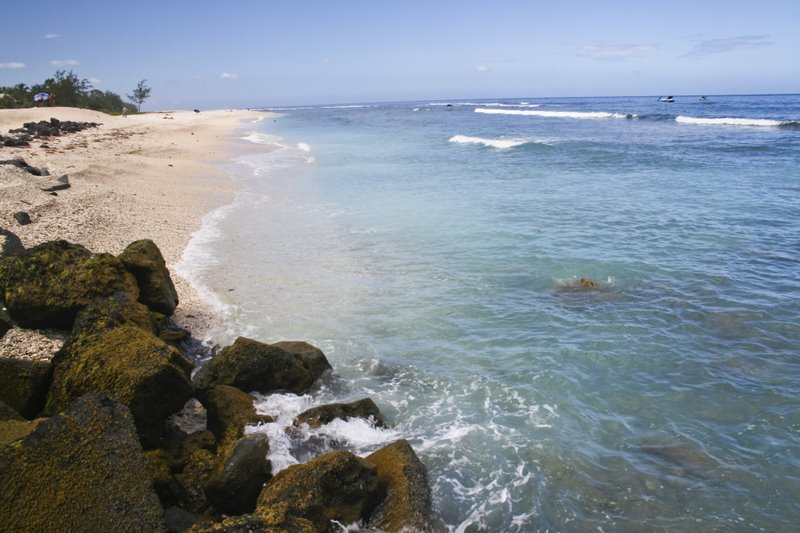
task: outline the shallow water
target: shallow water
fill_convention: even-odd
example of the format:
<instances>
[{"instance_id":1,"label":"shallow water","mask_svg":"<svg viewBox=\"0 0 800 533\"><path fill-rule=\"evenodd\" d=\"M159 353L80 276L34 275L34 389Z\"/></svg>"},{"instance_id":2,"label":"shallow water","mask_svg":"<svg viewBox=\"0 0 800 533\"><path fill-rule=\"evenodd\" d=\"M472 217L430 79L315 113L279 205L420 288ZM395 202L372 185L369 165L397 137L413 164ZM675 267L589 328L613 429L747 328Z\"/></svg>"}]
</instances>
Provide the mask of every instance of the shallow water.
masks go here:
<instances>
[{"instance_id":1,"label":"shallow water","mask_svg":"<svg viewBox=\"0 0 800 533\"><path fill-rule=\"evenodd\" d=\"M395 426L387 431L352 422L318 432L300 432L272 446L277 469L325 449L343 447L365 454L401 436L408 438L429 469L437 508L453 531L612 531L741 530L790 531L800 520L800 380L800 232L800 96L783 96L677 98L674 104L657 103L654 98L539 99L477 102L387 104L281 110L279 118L253 123L246 140L277 149L243 156L224 165L242 186L234 204L209 215L178 268L200 286L221 314L210 340L225 345L241 334L267 341L302 339L322 347L337 372L334 379L308 397L275 397L259 403L263 411L291 413L315 404L371 396ZM579 288L582 277L596 281L597 288ZM262 428L278 440L283 427Z\"/></svg>"}]
</instances>

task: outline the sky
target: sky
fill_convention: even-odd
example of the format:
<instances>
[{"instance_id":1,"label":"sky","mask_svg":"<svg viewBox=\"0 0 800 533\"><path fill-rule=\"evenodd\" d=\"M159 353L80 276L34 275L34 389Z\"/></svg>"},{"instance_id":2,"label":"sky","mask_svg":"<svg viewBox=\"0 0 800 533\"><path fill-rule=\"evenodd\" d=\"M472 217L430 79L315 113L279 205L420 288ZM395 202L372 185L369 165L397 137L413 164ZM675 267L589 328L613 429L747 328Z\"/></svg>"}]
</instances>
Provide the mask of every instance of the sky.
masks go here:
<instances>
[{"instance_id":1,"label":"sky","mask_svg":"<svg viewBox=\"0 0 800 533\"><path fill-rule=\"evenodd\" d=\"M800 93L800 2L793 0L553 1L277 0L159 0L89 0L20 2L8 0L0 9L0 86L40 83L59 70L70 70L97 89L129 95L143 78L152 91L142 110L275 106L340 103L491 98L642 95Z\"/></svg>"}]
</instances>

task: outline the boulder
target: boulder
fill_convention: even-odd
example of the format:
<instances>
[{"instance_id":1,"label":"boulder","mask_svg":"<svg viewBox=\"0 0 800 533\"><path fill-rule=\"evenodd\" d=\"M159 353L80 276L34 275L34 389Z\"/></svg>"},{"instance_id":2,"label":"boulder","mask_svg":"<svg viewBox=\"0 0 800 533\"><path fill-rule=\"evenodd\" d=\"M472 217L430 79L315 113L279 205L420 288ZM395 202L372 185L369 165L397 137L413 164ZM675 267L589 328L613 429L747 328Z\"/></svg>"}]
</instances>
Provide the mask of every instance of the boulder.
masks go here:
<instances>
[{"instance_id":1,"label":"boulder","mask_svg":"<svg viewBox=\"0 0 800 533\"><path fill-rule=\"evenodd\" d=\"M264 485L271 477L271 463L267 458L269 447L267 437L262 434L252 434L225 443L219 449L214 466L205 484L204 491L207 498L216 508L229 515L235 515L253 512L258 498Z\"/></svg>"},{"instance_id":2,"label":"boulder","mask_svg":"<svg viewBox=\"0 0 800 533\"><path fill-rule=\"evenodd\" d=\"M304 464L294 465L278 473L263 489L258 499L255 514L265 520L276 504L288 504L287 512L291 515L311 521L318 532L328 531L333 519L345 525L367 520L375 506L382 500L384 495L377 477L377 467L347 451L333 451L318 457Z\"/></svg>"},{"instance_id":3,"label":"boulder","mask_svg":"<svg viewBox=\"0 0 800 533\"><path fill-rule=\"evenodd\" d=\"M135 279L125 268L121 261L109 254L93 254L83 246L61 240L48 242L26 250L17 257L8 257L0 260L0 294L12 318L22 327L37 329L70 329L78 312L98 297L109 296L119 292L127 292L135 298L139 295Z\"/></svg>"},{"instance_id":4,"label":"boulder","mask_svg":"<svg viewBox=\"0 0 800 533\"><path fill-rule=\"evenodd\" d=\"M43 410L52 374L52 361L46 361L26 359L16 359L0 357L0 400L28 419L32 419Z\"/></svg>"},{"instance_id":5,"label":"boulder","mask_svg":"<svg viewBox=\"0 0 800 533\"><path fill-rule=\"evenodd\" d=\"M254 397L232 386L222 385L212 388L206 396L203 402L207 412L207 426L220 442L226 438L238 438L242 436L245 425L261 422L271 422L275 420L271 417L257 414L253 404Z\"/></svg>"},{"instance_id":6,"label":"boulder","mask_svg":"<svg viewBox=\"0 0 800 533\"><path fill-rule=\"evenodd\" d=\"M214 468L215 460L214 454L204 449L199 449L192 453L182 471L174 475L180 486L178 506L195 514L211 514L214 510L205 495L204 490L205 483Z\"/></svg>"},{"instance_id":7,"label":"boulder","mask_svg":"<svg viewBox=\"0 0 800 533\"><path fill-rule=\"evenodd\" d=\"M4 530L33 532L68 531L164 531L163 512L148 476L144 458L129 410L123 405L95 395L88 395L79 399L65 412L39 424L35 430L11 446L0 446L0 514Z\"/></svg>"},{"instance_id":8,"label":"boulder","mask_svg":"<svg viewBox=\"0 0 800 533\"><path fill-rule=\"evenodd\" d=\"M201 524L195 525L188 529L186 533L316 533L316 529L310 521L294 517L286 512L287 505L275 506L275 512L271 512L266 520L254 515L244 515L225 518L220 522L207 525Z\"/></svg>"},{"instance_id":9,"label":"boulder","mask_svg":"<svg viewBox=\"0 0 800 533\"><path fill-rule=\"evenodd\" d=\"M164 259L160 251L153 241L145 239L133 242L118 256L128 270L135 276L139 289L139 301L153 310L169 316L173 314L178 303L178 297Z\"/></svg>"},{"instance_id":10,"label":"boulder","mask_svg":"<svg viewBox=\"0 0 800 533\"><path fill-rule=\"evenodd\" d=\"M273 347L279 348L291 354L300 360L302 363L313 375L320 376L326 371L332 368L324 354L320 349L304 341L283 341L272 344Z\"/></svg>"},{"instance_id":11,"label":"boulder","mask_svg":"<svg viewBox=\"0 0 800 533\"><path fill-rule=\"evenodd\" d=\"M157 328L153 314L146 306L138 302L134 295L128 292L118 292L109 296L97 298L87 305L75 318L72 330L74 335L86 336L96 334L126 324L133 325L152 335L157 335Z\"/></svg>"},{"instance_id":12,"label":"boulder","mask_svg":"<svg viewBox=\"0 0 800 533\"><path fill-rule=\"evenodd\" d=\"M0 447L9 444L22 438L34 431L40 423L47 419L41 418L33 421L29 421L24 419L18 419L0 420Z\"/></svg>"},{"instance_id":13,"label":"boulder","mask_svg":"<svg viewBox=\"0 0 800 533\"><path fill-rule=\"evenodd\" d=\"M366 461L376 466L379 481L386 490L386 497L374 511L370 520L370 527L386 532L415 531L436 532L445 530L444 524L432 509L431 491L427 475L427 470L406 440L399 440L366 457Z\"/></svg>"},{"instance_id":14,"label":"boulder","mask_svg":"<svg viewBox=\"0 0 800 533\"><path fill-rule=\"evenodd\" d=\"M163 432L165 419L182 408L192 393L189 377L192 364L174 348L165 344L156 337L130 322L92 335L73 334L54 358L55 369L46 407L46 413L54 414L65 408L77 397L88 392L103 393L130 408L143 445L147 448L157 445Z\"/></svg>"},{"instance_id":15,"label":"boulder","mask_svg":"<svg viewBox=\"0 0 800 533\"><path fill-rule=\"evenodd\" d=\"M329 404L316 407L307 410L298 415L293 421L294 427L306 423L312 428L316 428L329 423L335 419L347 420L349 418L360 418L373 421L376 427L388 427L374 401L369 398L366 398L349 403L345 403Z\"/></svg>"},{"instance_id":16,"label":"boulder","mask_svg":"<svg viewBox=\"0 0 800 533\"><path fill-rule=\"evenodd\" d=\"M19 255L25 250L20 239L17 235L10 231L0 227L0 258Z\"/></svg>"},{"instance_id":17,"label":"boulder","mask_svg":"<svg viewBox=\"0 0 800 533\"><path fill-rule=\"evenodd\" d=\"M287 351L278 345L270 345L239 336L233 344L224 348L213 359L197 372L195 379L196 388L203 394L216 385L229 385L234 386L246 392L258 392L265 393L285 391L300 394L307 392L324 371L332 367L319 349L312 353L310 349L300 353Z\"/></svg>"}]
</instances>

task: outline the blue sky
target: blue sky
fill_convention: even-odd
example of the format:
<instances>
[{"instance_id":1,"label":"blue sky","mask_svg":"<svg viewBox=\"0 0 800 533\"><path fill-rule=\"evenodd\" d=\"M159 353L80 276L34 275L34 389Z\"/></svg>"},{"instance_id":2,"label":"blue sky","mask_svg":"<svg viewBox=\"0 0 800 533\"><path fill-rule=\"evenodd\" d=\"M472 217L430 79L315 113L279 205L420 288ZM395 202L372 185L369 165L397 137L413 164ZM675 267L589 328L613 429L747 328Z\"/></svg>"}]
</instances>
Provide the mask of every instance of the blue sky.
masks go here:
<instances>
[{"instance_id":1,"label":"blue sky","mask_svg":"<svg viewBox=\"0 0 800 533\"><path fill-rule=\"evenodd\" d=\"M775 93L800 92L800 1L716 1L471 1L291 0L275 1L69 1L38 0L34 3L6 2L2 8L3 30L0 34L0 85L41 82L59 69L71 70L100 89L129 94L140 79L146 79L153 93L142 109L249 107L324 103L472 98L688 94Z\"/></svg>"}]
</instances>

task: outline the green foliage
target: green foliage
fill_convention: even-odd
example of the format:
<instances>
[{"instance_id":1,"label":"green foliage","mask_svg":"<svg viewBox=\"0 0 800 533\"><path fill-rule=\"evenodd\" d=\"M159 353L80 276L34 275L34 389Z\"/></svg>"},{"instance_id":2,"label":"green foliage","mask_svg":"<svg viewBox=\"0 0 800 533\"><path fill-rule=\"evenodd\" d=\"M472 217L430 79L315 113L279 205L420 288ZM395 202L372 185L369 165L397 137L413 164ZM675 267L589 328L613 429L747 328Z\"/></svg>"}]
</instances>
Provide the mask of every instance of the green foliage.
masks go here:
<instances>
[{"instance_id":1,"label":"green foliage","mask_svg":"<svg viewBox=\"0 0 800 533\"><path fill-rule=\"evenodd\" d=\"M110 113L121 113L124 107L132 108L134 104L125 102L119 95L111 91L103 91L93 88L89 81L85 79L81 79L71 71L58 70L53 77L29 87L25 83L20 83L13 86L0 86L0 108L22 108L34 106L33 96L38 93L43 92L55 95L55 105L62 106L85 108ZM144 86L147 90L144 99L149 96L149 87ZM146 80L142 80L141 85Z\"/></svg>"},{"instance_id":2,"label":"green foliage","mask_svg":"<svg viewBox=\"0 0 800 533\"><path fill-rule=\"evenodd\" d=\"M146 79L142 79L137 85L132 94L126 96L137 105L137 111L139 110L142 103L150 96L151 88L146 85Z\"/></svg>"}]
</instances>

